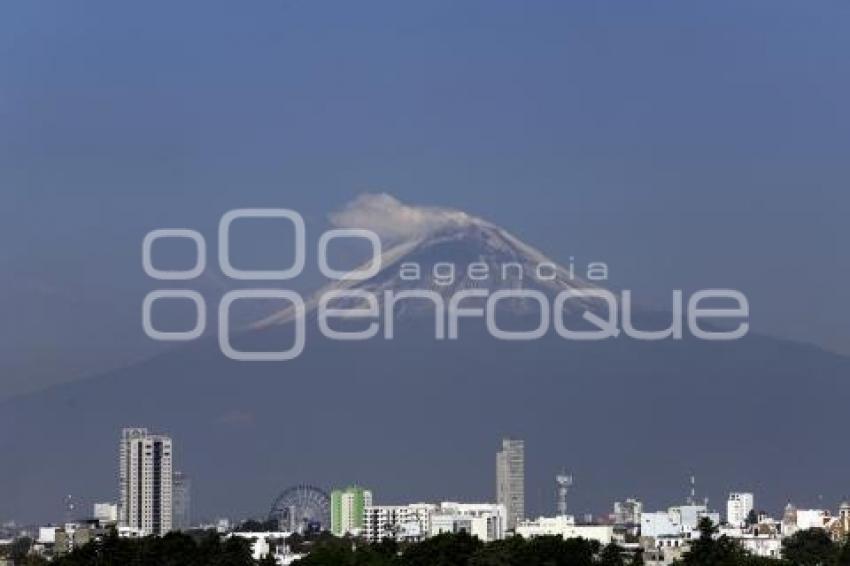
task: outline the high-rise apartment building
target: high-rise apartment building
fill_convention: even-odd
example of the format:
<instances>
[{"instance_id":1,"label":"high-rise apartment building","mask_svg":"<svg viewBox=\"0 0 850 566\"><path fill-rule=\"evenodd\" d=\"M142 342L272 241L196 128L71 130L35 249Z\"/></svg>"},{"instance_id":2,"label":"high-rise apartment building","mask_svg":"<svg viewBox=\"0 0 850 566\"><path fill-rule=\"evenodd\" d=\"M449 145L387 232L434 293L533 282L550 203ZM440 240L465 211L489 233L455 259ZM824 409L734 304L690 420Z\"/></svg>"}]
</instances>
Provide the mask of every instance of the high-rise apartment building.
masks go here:
<instances>
[{"instance_id":1,"label":"high-rise apartment building","mask_svg":"<svg viewBox=\"0 0 850 566\"><path fill-rule=\"evenodd\" d=\"M505 507L507 514L507 528L514 531L517 524L525 518L525 501L524 494L525 490L524 471L524 441L512 439L502 439L502 450L497 453L496 466L496 484L497 503Z\"/></svg>"},{"instance_id":2,"label":"high-rise apartment building","mask_svg":"<svg viewBox=\"0 0 850 566\"><path fill-rule=\"evenodd\" d=\"M136 529L145 534L162 535L172 530L172 498L173 488L172 465L173 454L171 437L151 434L144 428L124 428L122 432L120 447L120 522L122 526Z\"/></svg>"},{"instance_id":3,"label":"high-rise apartment building","mask_svg":"<svg viewBox=\"0 0 850 566\"><path fill-rule=\"evenodd\" d=\"M731 525L737 527L743 526L746 522L749 514L754 508L754 497L752 493L733 493L729 495L727 502L727 522Z\"/></svg>"},{"instance_id":4,"label":"high-rise apartment building","mask_svg":"<svg viewBox=\"0 0 850 566\"><path fill-rule=\"evenodd\" d=\"M364 509L373 504L371 491L356 486L351 486L343 490L334 490L331 495L331 533L337 536L344 536L348 534L357 534L362 531L364 522Z\"/></svg>"}]
</instances>

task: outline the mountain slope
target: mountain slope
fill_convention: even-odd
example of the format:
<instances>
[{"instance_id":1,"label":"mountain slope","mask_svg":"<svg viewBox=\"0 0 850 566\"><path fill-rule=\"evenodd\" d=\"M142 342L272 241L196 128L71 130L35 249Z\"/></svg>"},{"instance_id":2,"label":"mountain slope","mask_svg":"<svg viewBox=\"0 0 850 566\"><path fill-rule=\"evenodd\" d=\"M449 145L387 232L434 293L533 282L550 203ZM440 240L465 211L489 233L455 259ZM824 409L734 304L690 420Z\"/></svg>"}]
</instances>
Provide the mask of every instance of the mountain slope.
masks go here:
<instances>
[{"instance_id":1,"label":"mountain slope","mask_svg":"<svg viewBox=\"0 0 850 566\"><path fill-rule=\"evenodd\" d=\"M485 334L480 320L466 321L458 341L435 340L431 309L399 310L395 339L342 342L326 340L309 323L304 355L285 363L240 363L224 358L214 340L206 339L99 378L59 387L0 405L0 518L62 518L61 502L66 493L95 500L117 497L117 440L121 426L145 426L174 435L178 467L193 477L195 517L263 515L276 493L289 485L305 481L329 487L357 482L373 489L379 502L452 499L490 500L494 497L494 453L501 435L515 435L527 440L527 494L529 513L553 512L553 475L565 466L577 476L570 507L576 512L608 513L612 500L637 494L650 508L682 500L690 473L716 504L732 488L756 491L759 507L775 512L790 498L802 505L815 504L819 494L827 506L845 495L849 457L824 440L843 426L850 361L817 349L758 336L721 344L694 340L645 342L620 339L591 343L569 342L553 334L532 342L501 342ZM355 286L375 291L405 288L397 269L401 262L421 262L424 272L438 262L498 264L510 260L524 264L537 261L537 252L495 226L463 223L434 230L389 251L383 272ZM273 349L291 339L292 327L284 310L236 338L240 349ZM669 315L637 309L636 326L657 328L669 323ZM520 305L511 305L499 316L522 328L535 316ZM561 289L588 285L578 279L542 283L523 280L550 296ZM518 283L510 279L486 282L489 290ZM467 278L454 282L453 290L481 283Z\"/></svg>"},{"instance_id":2,"label":"mountain slope","mask_svg":"<svg viewBox=\"0 0 850 566\"><path fill-rule=\"evenodd\" d=\"M510 289L530 289L539 290L551 298L560 291L572 289L587 289L596 287L571 270L558 264L536 249L526 244L502 228L480 219L465 214L462 221L456 221L415 238L396 243L381 255L380 272L365 280L346 280L336 281L321 288L307 302L308 309L313 311L321 297L331 291L344 290L355 290L372 293L377 297L379 306L384 307L384 291L399 292L413 290L428 290L438 292L446 304L458 291L470 289L485 289L491 292ZM289 307L271 315L253 326L259 328L290 321L294 315L294 309ZM515 314L527 314L532 311L528 300L500 301L499 310L510 309ZM414 305L414 314L421 314L422 308L433 309L433 305ZM570 306L578 310L581 302L590 307L592 300L574 301ZM368 261L356 270L364 271L372 261ZM472 299L463 306L476 305L476 300Z\"/></svg>"}]
</instances>

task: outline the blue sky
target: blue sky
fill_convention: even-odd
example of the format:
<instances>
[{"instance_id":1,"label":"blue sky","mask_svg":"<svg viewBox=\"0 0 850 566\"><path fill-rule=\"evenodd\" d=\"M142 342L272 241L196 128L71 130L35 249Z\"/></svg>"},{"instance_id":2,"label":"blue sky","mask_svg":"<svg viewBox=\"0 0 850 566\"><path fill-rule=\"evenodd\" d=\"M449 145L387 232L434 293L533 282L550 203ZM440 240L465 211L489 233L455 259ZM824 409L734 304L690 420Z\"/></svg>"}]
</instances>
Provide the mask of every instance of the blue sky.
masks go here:
<instances>
[{"instance_id":1,"label":"blue sky","mask_svg":"<svg viewBox=\"0 0 850 566\"><path fill-rule=\"evenodd\" d=\"M233 207L284 206L302 211L313 234L326 225L326 215L365 191L385 191L409 203L457 207L501 224L557 259L602 260L610 264L613 285L629 287L660 304L673 288L736 287L749 294L754 330L850 353L846 215L850 209L850 33L850 5L845 2L501 2L315 2L279 0L247 3L15 2L0 8L0 275L0 360L0 390L20 390L87 373L145 352L137 309L149 285L140 270L139 248L143 234L156 227L187 226L212 234L220 214Z\"/></svg>"}]
</instances>

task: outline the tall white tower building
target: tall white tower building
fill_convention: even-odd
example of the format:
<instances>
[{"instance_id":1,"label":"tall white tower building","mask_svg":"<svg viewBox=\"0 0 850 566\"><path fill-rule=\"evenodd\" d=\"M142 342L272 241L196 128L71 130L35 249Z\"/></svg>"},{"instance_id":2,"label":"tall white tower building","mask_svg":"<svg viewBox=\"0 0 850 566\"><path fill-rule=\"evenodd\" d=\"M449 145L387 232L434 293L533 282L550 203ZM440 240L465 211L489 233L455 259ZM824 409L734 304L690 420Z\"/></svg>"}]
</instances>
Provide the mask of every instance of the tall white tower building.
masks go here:
<instances>
[{"instance_id":1,"label":"tall white tower building","mask_svg":"<svg viewBox=\"0 0 850 566\"><path fill-rule=\"evenodd\" d=\"M524 472L524 440L502 439L502 450L497 453L496 465L497 503L503 505L507 512L507 526L508 530L514 530L519 522L525 519L525 502L524 493L525 489Z\"/></svg>"},{"instance_id":2,"label":"tall white tower building","mask_svg":"<svg viewBox=\"0 0 850 566\"><path fill-rule=\"evenodd\" d=\"M738 493L732 492L729 496L727 503L727 521L731 526L740 527L744 525L750 512L754 509L754 497L752 493Z\"/></svg>"},{"instance_id":3,"label":"tall white tower building","mask_svg":"<svg viewBox=\"0 0 850 566\"><path fill-rule=\"evenodd\" d=\"M120 525L140 530L144 534L163 535L172 530L172 493L173 487L172 466L173 454L171 437L150 434L146 428L124 428L122 432L120 447Z\"/></svg>"}]
</instances>

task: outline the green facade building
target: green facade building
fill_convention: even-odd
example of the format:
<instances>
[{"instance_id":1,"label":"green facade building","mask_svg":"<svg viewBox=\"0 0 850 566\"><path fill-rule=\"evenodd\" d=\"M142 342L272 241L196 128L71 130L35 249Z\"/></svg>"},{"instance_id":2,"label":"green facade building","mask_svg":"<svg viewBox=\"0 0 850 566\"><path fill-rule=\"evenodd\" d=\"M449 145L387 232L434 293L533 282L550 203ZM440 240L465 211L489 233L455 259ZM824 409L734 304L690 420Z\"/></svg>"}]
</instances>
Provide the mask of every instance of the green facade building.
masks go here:
<instances>
[{"instance_id":1,"label":"green facade building","mask_svg":"<svg viewBox=\"0 0 850 566\"><path fill-rule=\"evenodd\" d=\"M372 492L357 486L350 486L346 488L334 490L331 495L331 532L335 535L340 537L349 534L358 534L363 528L364 507L372 505Z\"/></svg>"}]
</instances>

